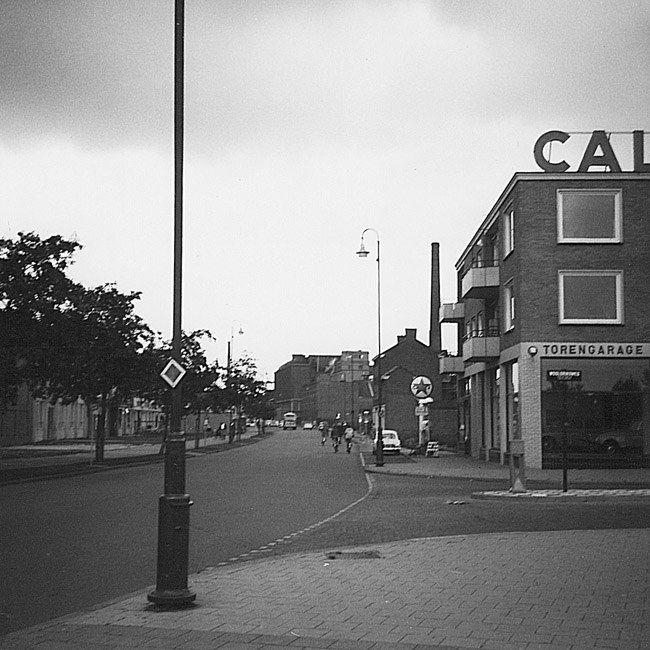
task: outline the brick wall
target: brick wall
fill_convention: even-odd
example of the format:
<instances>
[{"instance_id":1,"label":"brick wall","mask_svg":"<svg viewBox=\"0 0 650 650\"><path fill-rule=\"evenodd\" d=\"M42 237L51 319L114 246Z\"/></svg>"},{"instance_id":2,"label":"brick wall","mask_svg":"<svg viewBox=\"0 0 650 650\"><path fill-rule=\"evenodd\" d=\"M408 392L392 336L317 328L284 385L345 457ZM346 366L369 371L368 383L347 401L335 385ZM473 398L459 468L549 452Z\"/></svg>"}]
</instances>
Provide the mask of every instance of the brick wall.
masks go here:
<instances>
[{"instance_id":1,"label":"brick wall","mask_svg":"<svg viewBox=\"0 0 650 650\"><path fill-rule=\"evenodd\" d=\"M505 337L504 348L524 340L583 341L648 341L648 307L650 300L650 182L618 181L613 177L602 181L573 181L569 178L562 181L520 181L515 190L516 220L515 251L503 264L503 278L514 276L517 301L517 327L511 338ZM624 269L624 325L559 325L558 286L557 269ZM557 244L557 222L556 191L561 188L595 188L622 189L623 244Z\"/></svg>"}]
</instances>

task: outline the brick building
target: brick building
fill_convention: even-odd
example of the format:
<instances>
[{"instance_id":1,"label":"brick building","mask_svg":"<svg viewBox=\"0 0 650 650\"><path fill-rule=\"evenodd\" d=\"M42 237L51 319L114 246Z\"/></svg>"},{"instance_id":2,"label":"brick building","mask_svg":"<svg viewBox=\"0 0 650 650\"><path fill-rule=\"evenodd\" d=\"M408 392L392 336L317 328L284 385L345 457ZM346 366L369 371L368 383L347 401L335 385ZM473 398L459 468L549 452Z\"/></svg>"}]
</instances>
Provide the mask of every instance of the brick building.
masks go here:
<instances>
[{"instance_id":1,"label":"brick building","mask_svg":"<svg viewBox=\"0 0 650 650\"><path fill-rule=\"evenodd\" d=\"M408 446L415 446L419 438L418 418L414 414L418 401L411 392L411 384L414 378L419 376L432 377L436 366L437 356L431 348L416 338L417 330L413 328L405 328L405 335L399 335L395 345L383 351L381 360L383 414L383 428L397 430L403 443ZM373 369L373 386L377 386L378 377L376 375L377 367L376 360Z\"/></svg>"},{"instance_id":2,"label":"brick building","mask_svg":"<svg viewBox=\"0 0 650 650\"><path fill-rule=\"evenodd\" d=\"M458 411L469 454L505 462L511 440L523 438L527 465L535 467L551 466L566 438L574 461L612 456L643 461L650 451L650 174L634 172L575 172L553 173L515 173L456 263L459 302L440 306L440 322L457 324L459 331L459 356L440 358L440 373L462 377Z\"/></svg>"},{"instance_id":3,"label":"brick building","mask_svg":"<svg viewBox=\"0 0 650 650\"><path fill-rule=\"evenodd\" d=\"M330 365L337 357L333 355L309 355L293 354L291 360L279 367L274 376L275 383L274 398L276 411L275 415L276 419L281 420L285 412L295 412L301 419L303 410L302 403L305 387L313 383L317 375L326 371Z\"/></svg>"},{"instance_id":4,"label":"brick building","mask_svg":"<svg viewBox=\"0 0 650 650\"><path fill-rule=\"evenodd\" d=\"M368 378L370 373L368 351L344 351L332 361L325 371L316 375L313 382L303 388L302 413L304 419L333 421L339 419L358 425L360 417L363 421L363 414L370 411L372 407L372 396L369 386Z\"/></svg>"}]
</instances>

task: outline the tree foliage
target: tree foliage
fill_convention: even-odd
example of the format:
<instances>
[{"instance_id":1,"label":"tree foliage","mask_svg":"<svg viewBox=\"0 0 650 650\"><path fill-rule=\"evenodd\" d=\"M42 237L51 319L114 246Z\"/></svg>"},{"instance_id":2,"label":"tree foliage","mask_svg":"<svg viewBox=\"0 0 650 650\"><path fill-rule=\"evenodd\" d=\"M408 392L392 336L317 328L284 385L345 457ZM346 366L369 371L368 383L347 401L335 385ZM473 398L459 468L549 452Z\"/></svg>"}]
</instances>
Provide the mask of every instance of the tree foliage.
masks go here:
<instances>
[{"instance_id":1,"label":"tree foliage","mask_svg":"<svg viewBox=\"0 0 650 650\"><path fill-rule=\"evenodd\" d=\"M19 233L16 240L0 238L0 406L14 395L20 384L26 384L35 395L69 402L81 397L89 404L99 405L98 439L103 439L106 412L110 405L136 396L154 401L169 414L172 390L181 390L186 414L199 413L207 409L221 412L233 407L239 412L261 417L269 411L263 383L257 379L257 366L251 358L244 357L224 368L208 362L202 342L213 337L208 330L202 329L182 334L180 361L188 372L176 389L169 389L160 376L160 372L172 356L171 341L162 341L136 313L135 306L140 297L138 292L122 293L111 283L88 289L73 281L66 273L80 244L55 236L42 239L35 233Z\"/></svg>"},{"instance_id":2,"label":"tree foliage","mask_svg":"<svg viewBox=\"0 0 650 650\"><path fill-rule=\"evenodd\" d=\"M25 382L34 392L45 392L51 383L50 372L57 366L62 350L61 340L70 312L74 310L73 296L81 288L65 274L74 253L80 247L78 243L65 240L58 235L43 239L33 233L19 233L17 240L0 239L0 328L2 335L0 342L0 400L5 401L12 398L18 386Z\"/></svg>"}]
</instances>

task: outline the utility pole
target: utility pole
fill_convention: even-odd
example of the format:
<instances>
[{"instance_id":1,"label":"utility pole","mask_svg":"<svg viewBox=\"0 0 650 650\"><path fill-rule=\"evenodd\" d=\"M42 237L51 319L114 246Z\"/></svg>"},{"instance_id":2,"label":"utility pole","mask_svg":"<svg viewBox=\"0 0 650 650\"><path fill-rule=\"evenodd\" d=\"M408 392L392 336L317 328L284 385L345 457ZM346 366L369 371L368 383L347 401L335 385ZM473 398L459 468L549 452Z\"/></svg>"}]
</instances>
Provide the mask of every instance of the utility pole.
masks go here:
<instances>
[{"instance_id":1,"label":"utility pole","mask_svg":"<svg viewBox=\"0 0 650 650\"><path fill-rule=\"evenodd\" d=\"M183 407L181 386L174 383L172 387L171 424L170 432L165 446L164 493L159 499L157 576L156 589L148 594L148 600L160 606L174 608L189 606L196 599L196 593L188 589L189 521L190 497L185 492L185 436L181 426ZM181 364L182 330L182 249L183 219L183 180L184 60L184 0L175 0L174 101L174 243L172 360L177 364L176 371L184 373Z\"/></svg>"}]
</instances>

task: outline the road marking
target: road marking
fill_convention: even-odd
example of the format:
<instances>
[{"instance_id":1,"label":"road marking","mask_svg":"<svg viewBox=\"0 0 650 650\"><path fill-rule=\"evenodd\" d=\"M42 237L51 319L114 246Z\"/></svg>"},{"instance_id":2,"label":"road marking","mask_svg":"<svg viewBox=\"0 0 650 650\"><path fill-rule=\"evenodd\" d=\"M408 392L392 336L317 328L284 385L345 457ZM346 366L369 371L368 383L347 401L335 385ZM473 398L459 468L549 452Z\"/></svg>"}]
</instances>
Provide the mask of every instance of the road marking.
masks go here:
<instances>
[{"instance_id":1,"label":"road marking","mask_svg":"<svg viewBox=\"0 0 650 650\"><path fill-rule=\"evenodd\" d=\"M365 460L362 453L359 450L359 455L368 486L366 494L352 503L330 516L320 521L302 529L284 536L256 549L243 553L218 564L217 566L222 566L239 561L251 559L253 555L272 551L275 545L286 543L307 532L311 531L328 523L362 502L369 497L373 490L375 485L375 480L373 476L365 471Z\"/></svg>"}]
</instances>

